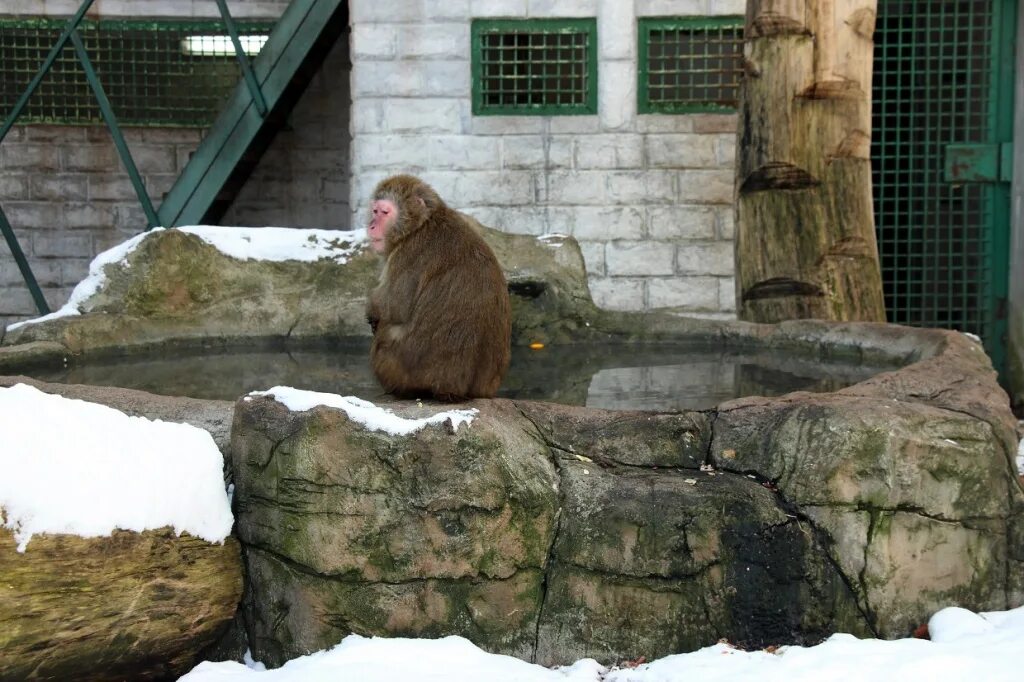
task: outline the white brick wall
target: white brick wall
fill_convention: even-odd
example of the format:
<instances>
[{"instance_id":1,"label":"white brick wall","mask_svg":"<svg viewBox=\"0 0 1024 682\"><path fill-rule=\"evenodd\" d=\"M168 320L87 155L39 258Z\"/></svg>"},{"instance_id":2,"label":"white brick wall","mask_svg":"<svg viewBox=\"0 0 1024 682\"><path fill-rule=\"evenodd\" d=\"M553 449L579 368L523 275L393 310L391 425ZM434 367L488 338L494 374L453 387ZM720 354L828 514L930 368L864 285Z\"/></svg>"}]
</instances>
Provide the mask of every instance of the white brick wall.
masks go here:
<instances>
[{"instance_id":1,"label":"white brick wall","mask_svg":"<svg viewBox=\"0 0 1024 682\"><path fill-rule=\"evenodd\" d=\"M670 308L686 313L733 316L733 173L736 119L731 115L638 115L636 99L637 16L743 14L745 0L465 0L456 2L352 0L352 193L353 221L361 222L369 192L379 179L395 172L415 172L431 183L450 204L501 230L527 234L569 233L581 243L595 302L610 309ZM520 18L596 17L598 28L598 115L552 117L471 115L470 31L472 18Z\"/></svg>"}]
</instances>

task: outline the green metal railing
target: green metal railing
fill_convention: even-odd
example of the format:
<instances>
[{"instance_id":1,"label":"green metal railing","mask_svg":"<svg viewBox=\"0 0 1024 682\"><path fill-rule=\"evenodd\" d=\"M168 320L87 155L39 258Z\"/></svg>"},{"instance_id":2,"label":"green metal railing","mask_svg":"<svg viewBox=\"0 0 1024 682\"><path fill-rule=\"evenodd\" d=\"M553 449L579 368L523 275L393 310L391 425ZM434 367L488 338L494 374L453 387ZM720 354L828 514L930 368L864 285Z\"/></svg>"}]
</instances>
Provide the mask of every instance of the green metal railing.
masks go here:
<instances>
[{"instance_id":1,"label":"green metal railing","mask_svg":"<svg viewBox=\"0 0 1024 682\"><path fill-rule=\"evenodd\" d=\"M472 49L473 113L479 115L568 115L597 113L597 32L596 19L561 19L493 20L478 19L472 22Z\"/></svg>"},{"instance_id":2,"label":"green metal railing","mask_svg":"<svg viewBox=\"0 0 1024 682\"><path fill-rule=\"evenodd\" d=\"M713 17L639 18L638 23L638 42L639 64L637 96L639 113L663 113L667 114L732 111L737 107L742 66L744 17L723 16Z\"/></svg>"},{"instance_id":3,"label":"green metal railing","mask_svg":"<svg viewBox=\"0 0 1024 682\"><path fill-rule=\"evenodd\" d=\"M71 43L119 155L146 216L149 229L163 225L151 201L125 140L106 92L90 59L79 29L94 0L83 0L77 11L68 21L43 61L38 71L8 114L0 131L0 144L26 110L28 103L67 45ZM225 0L215 0L234 47L235 53L254 104L260 116L266 116L268 107L240 40L238 29L228 10ZM40 314L48 314L50 309L7 217L0 205L0 228Z\"/></svg>"}]
</instances>

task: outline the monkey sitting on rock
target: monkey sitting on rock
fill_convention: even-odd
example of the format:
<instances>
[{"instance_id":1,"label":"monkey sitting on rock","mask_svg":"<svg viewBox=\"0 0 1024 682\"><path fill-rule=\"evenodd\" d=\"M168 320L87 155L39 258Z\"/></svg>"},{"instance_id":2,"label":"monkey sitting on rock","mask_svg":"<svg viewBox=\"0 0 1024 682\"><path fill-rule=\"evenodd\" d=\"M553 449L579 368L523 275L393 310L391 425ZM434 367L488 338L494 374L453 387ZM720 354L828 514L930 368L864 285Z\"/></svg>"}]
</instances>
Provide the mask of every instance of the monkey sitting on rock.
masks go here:
<instances>
[{"instance_id":1,"label":"monkey sitting on rock","mask_svg":"<svg viewBox=\"0 0 1024 682\"><path fill-rule=\"evenodd\" d=\"M385 390L399 397L428 397L448 401L494 396L509 366L511 328L509 295L503 273L491 248L460 214L449 208L430 186L411 175L397 175L381 181L373 192L368 232L373 250L385 256L378 286L368 296L367 317L373 331L370 362L375 375Z\"/></svg>"}]
</instances>

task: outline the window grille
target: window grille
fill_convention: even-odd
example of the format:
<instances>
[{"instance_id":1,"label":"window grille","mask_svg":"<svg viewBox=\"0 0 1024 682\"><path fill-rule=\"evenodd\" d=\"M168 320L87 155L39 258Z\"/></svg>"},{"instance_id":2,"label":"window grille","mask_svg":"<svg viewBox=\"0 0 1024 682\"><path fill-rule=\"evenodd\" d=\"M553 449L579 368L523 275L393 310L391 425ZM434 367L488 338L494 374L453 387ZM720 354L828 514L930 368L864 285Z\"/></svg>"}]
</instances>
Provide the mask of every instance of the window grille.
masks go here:
<instances>
[{"instance_id":1,"label":"window grille","mask_svg":"<svg viewBox=\"0 0 1024 682\"><path fill-rule=\"evenodd\" d=\"M546 19L542 20L475 20L472 26L473 54L473 114L542 115L594 114L597 110L597 90L596 19Z\"/></svg>"},{"instance_id":2,"label":"window grille","mask_svg":"<svg viewBox=\"0 0 1024 682\"><path fill-rule=\"evenodd\" d=\"M212 123L240 77L240 70L232 45L220 21L99 20L82 22L78 31L121 125L206 127ZM0 114L8 113L34 76L66 24L66 19L0 19ZM98 124L103 120L74 49L67 46L30 100L20 123ZM272 27L272 22L238 22L238 28L246 51L257 49Z\"/></svg>"},{"instance_id":3,"label":"window grille","mask_svg":"<svg viewBox=\"0 0 1024 682\"><path fill-rule=\"evenodd\" d=\"M737 109L743 50L743 17L639 18L639 59L638 112L643 113L681 113L731 111Z\"/></svg>"}]
</instances>

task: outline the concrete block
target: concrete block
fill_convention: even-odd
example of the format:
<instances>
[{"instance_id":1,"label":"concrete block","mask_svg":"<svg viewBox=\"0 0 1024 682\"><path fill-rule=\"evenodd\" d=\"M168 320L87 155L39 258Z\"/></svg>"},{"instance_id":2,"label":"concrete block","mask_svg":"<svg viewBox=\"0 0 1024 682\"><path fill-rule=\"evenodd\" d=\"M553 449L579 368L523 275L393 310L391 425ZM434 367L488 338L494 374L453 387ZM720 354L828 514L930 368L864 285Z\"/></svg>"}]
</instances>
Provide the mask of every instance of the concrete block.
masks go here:
<instances>
[{"instance_id":1,"label":"concrete block","mask_svg":"<svg viewBox=\"0 0 1024 682\"><path fill-rule=\"evenodd\" d=\"M607 61L601 60L600 65L601 73L599 77L599 111L602 130L612 130L633 129L637 114L636 73L636 61Z\"/></svg>"},{"instance_id":2,"label":"concrete block","mask_svg":"<svg viewBox=\"0 0 1024 682\"><path fill-rule=\"evenodd\" d=\"M538 178L538 196L540 201L554 204L571 205L604 205L608 202L605 187L606 173L599 171L551 171Z\"/></svg>"},{"instance_id":3,"label":"concrete block","mask_svg":"<svg viewBox=\"0 0 1024 682\"><path fill-rule=\"evenodd\" d=\"M60 151L63 158L63 166L65 170L92 171L114 171L120 168L121 163L115 147L111 144L99 144L63 147Z\"/></svg>"},{"instance_id":4,"label":"concrete block","mask_svg":"<svg viewBox=\"0 0 1024 682\"><path fill-rule=\"evenodd\" d=\"M735 237L735 208L731 206L723 209L718 209L717 214L718 238L725 240L733 240Z\"/></svg>"},{"instance_id":5,"label":"concrete block","mask_svg":"<svg viewBox=\"0 0 1024 682\"><path fill-rule=\"evenodd\" d=\"M674 265L675 249L673 244L666 242L640 241L614 241L607 244L605 256L607 272L609 276L665 276L674 274Z\"/></svg>"},{"instance_id":6,"label":"concrete block","mask_svg":"<svg viewBox=\"0 0 1024 682\"><path fill-rule=\"evenodd\" d=\"M598 29L599 55L602 60L614 59L635 61L637 57L637 26L632 3L619 0L600 0L600 12L584 16L598 16Z\"/></svg>"},{"instance_id":7,"label":"concrete block","mask_svg":"<svg viewBox=\"0 0 1024 682\"><path fill-rule=\"evenodd\" d=\"M736 134L723 133L718 135L716 141L716 156L719 167L734 169L736 164Z\"/></svg>"},{"instance_id":8,"label":"concrete block","mask_svg":"<svg viewBox=\"0 0 1024 682\"><path fill-rule=\"evenodd\" d=\"M385 123L384 110L390 100L379 98L367 98L359 98L353 102L350 111L350 129L353 134L376 133L382 133L388 130Z\"/></svg>"},{"instance_id":9,"label":"concrete block","mask_svg":"<svg viewBox=\"0 0 1024 682\"><path fill-rule=\"evenodd\" d=\"M648 299L650 308L663 308L668 307L688 310L719 311L719 286L718 279L714 277L679 277L677 278L652 278L648 283Z\"/></svg>"},{"instance_id":10,"label":"concrete block","mask_svg":"<svg viewBox=\"0 0 1024 682\"><path fill-rule=\"evenodd\" d=\"M470 124L470 132L475 135L507 135L538 134L546 132L545 127L545 118L533 116L472 116Z\"/></svg>"},{"instance_id":11,"label":"concrete block","mask_svg":"<svg viewBox=\"0 0 1024 682\"><path fill-rule=\"evenodd\" d=\"M464 131L464 120L468 119L469 109L468 102L462 99L450 98L390 98L381 104L381 121L389 131L397 133L423 133L436 132L457 134Z\"/></svg>"},{"instance_id":12,"label":"concrete block","mask_svg":"<svg viewBox=\"0 0 1024 682\"><path fill-rule=\"evenodd\" d=\"M348 204L350 200L351 181L348 176L333 178L326 178L322 180L320 192L321 197L326 201Z\"/></svg>"},{"instance_id":13,"label":"concrete block","mask_svg":"<svg viewBox=\"0 0 1024 682\"><path fill-rule=\"evenodd\" d=\"M29 169L36 171L58 170L60 166L60 151L58 147L48 144L18 143L11 143L0 146L0 167L6 170Z\"/></svg>"},{"instance_id":14,"label":"concrete block","mask_svg":"<svg viewBox=\"0 0 1024 682\"><path fill-rule=\"evenodd\" d=\"M80 144L86 140L86 128L79 126L73 126L42 124L32 124L24 127L25 139L34 142L48 142L62 144ZM9 134L4 141L11 141Z\"/></svg>"},{"instance_id":15,"label":"concrete block","mask_svg":"<svg viewBox=\"0 0 1024 682\"><path fill-rule=\"evenodd\" d=\"M36 200L63 201L84 200L87 195L87 185L86 174L73 174L59 173L57 174L40 174L31 176L30 193L31 198Z\"/></svg>"},{"instance_id":16,"label":"concrete block","mask_svg":"<svg viewBox=\"0 0 1024 682\"><path fill-rule=\"evenodd\" d=\"M398 28L398 52L403 59L442 59L465 60L470 54L470 22L437 23L418 25L405 25Z\"/></svg>"},{"instance_id":17,"label":"concrete block","mask_svg":"<svg viewBox=\"0 0 1024 682\"><path fill-rule=\"evenodd\" d=\"M687 170L679 171L679 201L687 203L704 203L733 204L734 190L734 172L730 170Z\"/></svg>"},{"instance_id":18,"label":"concrete block","mask_svg":"<svg viewBox=\"0 0 1024 682\"><path fill-rule=\"evenodd\" d=\"M128 129L140 136L142 142L149 144L161 144L188 145L198 146L204 134L201 130L193 128L145 128ZM104 139L109 140L109 134Z\"/></svg>"},{"instance_id":19,"label":"concrete block","mask_svg":"<svg viewBox=\"0 0 1024 682\"><path fill-rule=\"evenodd\" d=\"M708 0L708 15L720 15L725 16L729 15L736 16L744 16L746 11L747 0Z\"/></svg>"},{"instance_id":20,"label":"concrete block","mask_svg":"<svg viewBox=\"0 0 1024 682\"><path fill-rule=\"evenodd\" d=\"M438 170L495 170L500 167L501 151L501 140L494 137L477 137L458 135L447 135L445 136L433 136L426 139L426 152L429 167Z\"/></svg>"},{"instance_id":21,"label":"concrete block","mask_svg":"<svg viewBox=\"0 0 1024 682\"><path fill-rule=\"evenodd\" d=\"M32 233L32 253L36 258L59 257L91 258L93 242L91 234L84 232L69 233L56 230L37 230Z\"/></svg>"},{"instance_id":22,"label":"concrete block","mask_svg":"<svg viewBox=\"0 0 1024 682\"><path fill-rule=\"evenodd\" d=\"M115 204L107 202L97 202L75 203L65 203L64 212L64 225L69 229L90 229L111 228L115 223Z\"/></svg>"},{"instance_id":23,"label":"concrete block","mask_svg":"<svg viewBox=\"0 0 1024 682\"><path fill-rule=\"evenodd\" d=\"M405 60L394 60L392 61L358 61L353 64L351 81L353 100L364 97L398 97L421 96L425 94L426 71L424 64Z\"/></svg>"},{"instance_id":24,"label":"concrete block","mask_svg":"<svg viewBox=\"0 0 1024 682\"><path fill-rule=\"evenodd\" d=\"M594 241L599 240L639 240L643 239L644 223L643 213L639 208L629 207L586 207L582 206L573 208L574 222L571 234L581 241L588 240Z\"/></svg>"},{"instance_id":25,"label":"concrete block","mask_svg":"<svg viewBox=\"0 0 1024 682\"><path fill-rule=\"evenodd\" d=\"M524 171L479 171L475 172L445 172L431 173L429 177L438 179L440 185L451 190L441 194L451 206L457 207L481 205L498 206L514 206L533 205L535 196L534 181L532 173Z\"/></svg>"},{"instance_id":26,"label":"concrete block","mask_svg":"<svg viewBox=\"0 0 1024 682\"><path fill-rule=\"evenodd\" d=\"M713 239L716 235L716 225L717 217L715 208L706 206L679 205L675 206L655 206L647 209L648 229L650 237L657 240L672 241L691 239Z\"/></svg>"},{"instance_id":27,"label":"concrete block","mask_svg":"<svg viewBox=\"0 0 1024 682\"><path fill-rule=\"evenodd\" d=\"M669 171L659 170L650 170L646 171L614 171L606 174L607 196L610 203L624 204L674 203L676 199L676 189L675 174Z\"/></svg>"},{"instance_id":28,"label":"concrete block","mask_svg":"<svg viewBox=\"0 0 1024 682\"><path fill-rule=\"evenodd\" d=\"M570 116L555 116L547 119L548 125L548 132L553 135L562 134L590 134L600 132L600 120L598 116L590 115L572 115Z\"/></svg>"},{"instance_id":29,"label":"concrete block","mask_svg":"<svg viewBox=\"0 0 1024 682\"><path fill-rule=\"evenodd\" d=\"M358 23L352 25L351 34L351 53L353 59L394 59L398 53L398 26L391 24Z\"/></svg>"},{"instance_id":30,"label":"concrete block","mask_svg":"<svg viewBox=\"0 0 1024 682\"><path fill-rule=\"evenodd\" d=\"M502 231L515 234L538 235L547 233L548 219L548 207L526 206L496 207L491 213L491 218L499 224Z\"/></svg>"},{"instance_id":31,"label":"concrete block","mask_svg":"<svg viewBox=\"0 0 1024 682\"><path fill-rule=\"evenodd\" d=\"M39 313L27 288L23 284L8 288L0 289L0 319L7 320L6 324L21 319L37 317ZM58 307L52 299L56 298L52 290L44 289L43 294L53 311Z\"/></svg>"},{"instance_id":32,"label":"concrete block","mask_svg":"<svg viewBox=\"0 0 1024 682\"><path fill-rule=\"evenodd\" d=\"M531 18L564 17L571 18L586 18L598 16L600 12L599 8L604 4L599 0L528 0L527 15Z\"/></svg>"},{"instance_id":33,"label":"concrete block","mask_svg":"<svg viewBox=\"0 0 1024 682\"><path fill-rule=\"evenodd\" d=\"M386 169L394 171L408 171L414 169L425 169L428 165L428 158L421 139L417 136L403 135L364 135L354 139L351 154L353 174L367 168Z\"/></svg>"},{"instance_id":34,"label":"concrete block","mask_svg":"<svg viewBox=\"0 0 1024 682\"><path fill-rule=\"evenodd\" d=\"M636 16L674 16L703 15L707 13L706 0L635 0Z\"/></svg>"},{"instance_id":35,"label":"concrete block","mask_svg":"<svg viewBox=\"0 0 1024 682\"><path fill-rule=\"evenodd\" d=\"M732 276L735 271L733 242L729 241L712 241L708 242L678 242L676 253L677 273L685 275L701 275Z\"/></svg>"},{"instance_id":36,"label":"concrete block","mask_svg":"<svg viewBox=\"0 0 1024 682\"><path fill-rule=\"evenodd\" d=\"M15 199L24 199L28 197L29 189L29 176L23 172L0 172L0 201L5 201Z\"/></svg>"},{"instance_id":37,"label":"concrete block","mask_svg":"<svg viewBox=\"0 0 1024 682\"><path fill-rule=\"evenodd\" d=\"M91 258L65 258L59 260L60 278L60 284L65 287L73 287L88 275Z\"/></svg>"},{"instance_id":38,"label":"concrete block","mask_svg":"<svg viewBox=\"0 0 1024 682\"><path fill-rule=\"evenodd\" d=\"M176 151L174 145L137 144L132 146L131 153L137 167L142 174L159 173L174 173L176 164Z\"/></svg>"},{"instance_id":39,"label":"concrete block","mask_svg":"<svg viewBox=\"0 0 1024 682\"><path fill-rule=\"evenodd\" d=\"M355 26L362 23L407 23L422 22L428 15L428 6L446 4L429 0L405 0L401 2L381 2L377 0L351 0L349 12L350 25Z\"/></svg>"},{"instance_id":40,"label":"concrete block","mask_svg":"<svg viewBox=\"0 0 1024 682\"><path fill-rule=\"evenodd\" d=\"M584 136L580 138L576 153L576 167L583 170L588 169L624 169L639 168L643 166L643 155L644 139L641 135L626 133L606 134Z\"/></svg>"},{"instance_id":41,"label":"concrete block","mask_svg":"<svg viewBox=\"0 0 1024 682\"><path fill-rule=\"evenodd\" d=\"M635 124L636 131L642 133L651 133L655 134L668 133L693 133L693 116L691 115L638 114Z\"/></svg>"},{"instance_id":42,"label":"concrete block","mask_svg":"<svg viewBox=\"0 0 1024 682\"><path fill-rule=\"evenodd\" d=\"M693 114L693 130L697 133L715 133L736 134L738 126L738 115L734 113L727 113L725 114Z\"/></svg>"},{"instance_id":43,"label":"concrete block","mask_svg":"<svg viewBox=\"0 0 1024 682\"><path fill-rule=\"evenodd\" d=\"M645 310L645 283L643 279L636 278L604 277L592 276L587 279L593 300L598 307L610 310L631 311Z\"/></svg>"},{"instance_id":44,"label":"concrete block","mask_svg":"<svg viewBox=\"0 0 1024 682\"><path fill-rule=\"evenodd\" d=\"M440 97L462 97L469 98L471 94L471 68L468 52L463 59L458 61L432 61L424 65L426 73L422 95Z\"/></svg>"},{"instance_id":45,"label":"concrete block","mask_svg":"<svg viewBox=\"0 0 1024 682\"><path fill-rule=\"evenodd\" d=\"M61 261L53 259L30 258L30 265L32 273L40 287L61 287ZM26 287L22 273L12 258L6 258L0 261L0 293L5 288Z\"/></svg>"},{"instance_id":46,"label":"concrete block","mask_svg":"<svg viewBox=\"0 0 1024 682\"><path fill-rule=\"evenodd\" d=\"M126 203L114 204L115 218L112 230L108 229L98 234L111 235L110 241L101 242L98 237L95 242L97 253L139 233L147 229L147 219L144 212L138 202Z\"/></svg>"},{"instance_id":47,"label":"concrete block","mask_svg":"<svg viewBox=\"0 0 1024 682\"><path fill-rule=\"evenodd\" d=\"M660 168L715 168L719 166L716 150L716 136L692 134L653 134L645 137L645 146L649 167Z\"/></svg>"},{"instance_id":48,"label":"concrete block","mask_svg":"<svg viewBox=\"0 0 1024 682\"><path fill-rule=\"evenodd\" d=\"M735 313L736 309L736 283L734 277L726 277L719 280L719 302L720 310Z\"/></svg>"},{"instance_id":49,"label":"concrete block","mask_svg":"<svg viewBox=\"0 0 1024 682\"><path fill-rule=\"evenodd\" d=\"M138 199L131 183L127 177L123 177L111 175L94 175L88 177L88 194L89 200L123 200Z\"/></svg>"},{"instance_id":50,"label":"concrete block","mask_svg":"<svg viewBox=\"0 0 1024 682\"><path fill-rule=\"evenodd\" d=\"M527 16L528 0L470 0L470 14L475 18L481 17L520 18Z\"/></svg>"},{"instance_id":51,"label":"concrete block","mask_svg":"<svg viewBox=\"0 0 1024 682\"><path fill-rule=\"evenodd\" d=\"M546 167L546 151L544 142L545 138L539 135L512 135L499 138L502 146L502 168L514 169L542 168Z\"/></svg>"},{"instance_id":52,"label":"concrete block","mask_svg":"<svg viewBox=\"0 0 1024 682\"><path fill-rule=\"evenodd\" d=\"M62 225L61 204L50 202L8 202L4 204L3 209L16 234L20 236L23 242L27 230L56 228ZM3 248L0 252L7 250Z\"/></svg>"},{"instance_id":53,"label":"concrete block","mask_svg":"<svg viewBox=\"0 0 1024 682\"><path fill-rule=\"evenodd\" d=\"M588 277L603 277L606 275L605 262L605 243L600 241L580 241L579 244L584 260Z\"/></svg>"}]
</instances>

